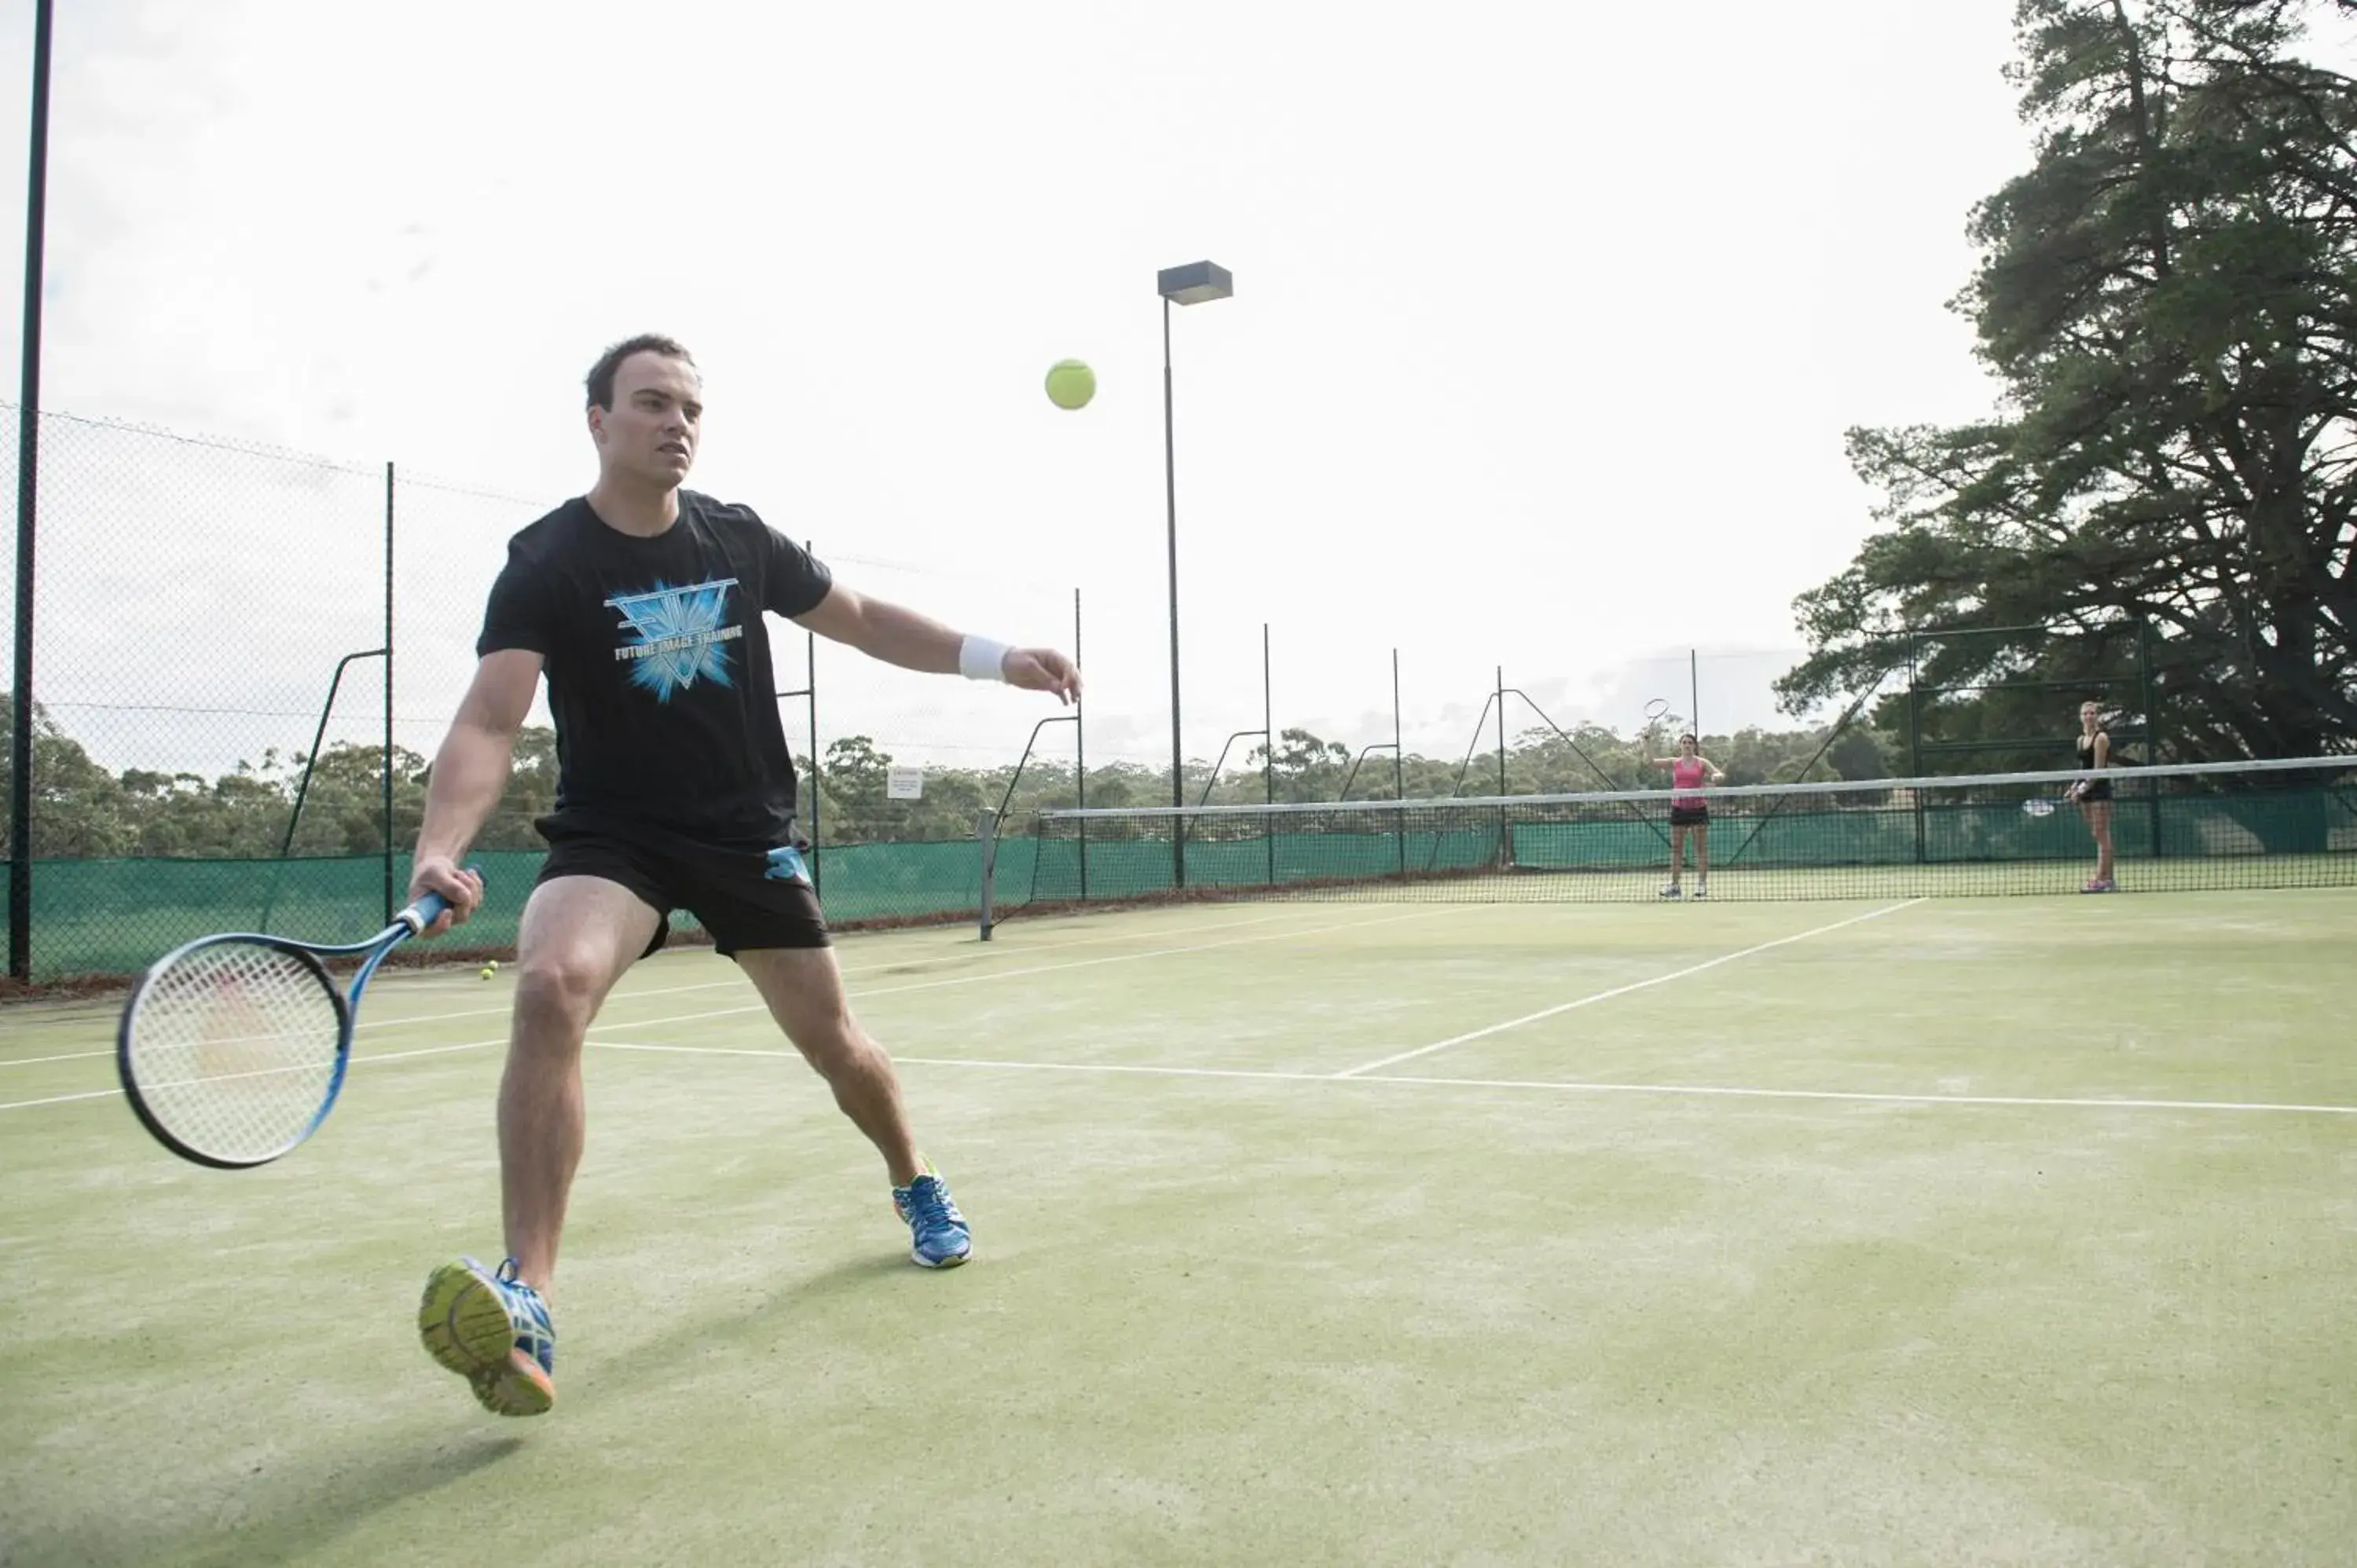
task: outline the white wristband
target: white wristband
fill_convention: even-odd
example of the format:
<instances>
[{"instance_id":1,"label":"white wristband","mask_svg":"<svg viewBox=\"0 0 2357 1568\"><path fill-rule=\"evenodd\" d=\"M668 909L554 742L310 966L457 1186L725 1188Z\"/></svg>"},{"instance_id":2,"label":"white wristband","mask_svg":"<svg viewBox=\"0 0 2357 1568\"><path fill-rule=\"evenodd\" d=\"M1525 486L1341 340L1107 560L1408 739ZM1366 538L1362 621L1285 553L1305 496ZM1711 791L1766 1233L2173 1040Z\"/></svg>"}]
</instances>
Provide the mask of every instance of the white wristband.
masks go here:
<instances>
[{"instance_id":1,"label":"white wristband","mask_svg":"<svg viewBox=\"0 0 2357 1568\"><path fill-rule=\"evenodd\" d=\"M961 672L966 679L983 681L1005 681L1004 662L1011 646L970 634L963 639L960 658Z\"/></svg>"}]
</instances>

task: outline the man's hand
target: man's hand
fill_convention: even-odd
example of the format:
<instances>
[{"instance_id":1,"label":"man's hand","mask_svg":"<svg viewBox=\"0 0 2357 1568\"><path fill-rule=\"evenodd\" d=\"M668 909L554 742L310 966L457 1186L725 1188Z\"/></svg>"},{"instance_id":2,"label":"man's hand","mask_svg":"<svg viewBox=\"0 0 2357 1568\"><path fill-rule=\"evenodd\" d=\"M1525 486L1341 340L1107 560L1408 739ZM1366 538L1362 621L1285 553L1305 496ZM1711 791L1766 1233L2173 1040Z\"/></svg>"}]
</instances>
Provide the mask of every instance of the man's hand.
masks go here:
<instances>
[{"instance_id":1,"label":"man's hand","mask_svg":"<svg viewBox=\"0 0 2357 1568\"><path fill-rule=\"evenodd\" d=\"M411 903L428 892L438 894L449 902L451 908L426 927L420 936L427 940L437 937L470 918L481 901L484 887L479 875L459 869L453 859L446 856L426 856L416 862L408 895Z\"/></svg>"},{"instance_id":2,"label":"man's hand","mask_svg":"<svg viewBox=\"0 0 2357 1568\"><path fill-rule=\"evenodd\" d=\"M1081 693L1081 677L1078 668L1068 657L1056 650L1041 648L1018 648L1010 650L1002 660L1002 669L1007 683L1023 689L1052 693L1065 704L1078 700Z\"/></svg>"}]
</instances>

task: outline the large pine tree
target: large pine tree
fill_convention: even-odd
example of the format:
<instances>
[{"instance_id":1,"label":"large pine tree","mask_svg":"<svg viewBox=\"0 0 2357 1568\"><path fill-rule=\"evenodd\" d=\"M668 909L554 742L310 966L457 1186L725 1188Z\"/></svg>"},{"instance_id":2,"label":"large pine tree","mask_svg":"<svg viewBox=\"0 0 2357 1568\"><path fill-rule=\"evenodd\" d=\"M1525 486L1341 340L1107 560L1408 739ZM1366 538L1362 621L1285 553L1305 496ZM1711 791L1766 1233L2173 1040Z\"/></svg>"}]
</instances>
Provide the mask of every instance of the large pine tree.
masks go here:
<instances>
[{"instance_id":1,"label":"large pine tree","mask_svg":"<svg viewBox=\"0 0 2357 1568\"><path fill-rule=\"evenodd\" d=\"M1932 639L1918 681L1948 686L2028 676L2085 682L2133 667L2137 624L2153 628L2160 743L2173 757L2307 755L2357 746L2357 81L2298 58L2315 0L2019 0L2013 81L2037 139L2034 165L1974 210L1978 267L1955 305L1976 323L1979 354L2005 388L1994 417L1964 427L1853 430L1847 441L1854 467L1878 495L1878 532L1843 574L1797 601L1813 655L1780 684L1792 708L1872 685L1905 645L1877 633L1922 625L2055 626L2060 635L1997 634ZM1931 710L1925 723L1952 734L1988 730L1996 714L1969 701Z\"/></svg>"}]
</instances>

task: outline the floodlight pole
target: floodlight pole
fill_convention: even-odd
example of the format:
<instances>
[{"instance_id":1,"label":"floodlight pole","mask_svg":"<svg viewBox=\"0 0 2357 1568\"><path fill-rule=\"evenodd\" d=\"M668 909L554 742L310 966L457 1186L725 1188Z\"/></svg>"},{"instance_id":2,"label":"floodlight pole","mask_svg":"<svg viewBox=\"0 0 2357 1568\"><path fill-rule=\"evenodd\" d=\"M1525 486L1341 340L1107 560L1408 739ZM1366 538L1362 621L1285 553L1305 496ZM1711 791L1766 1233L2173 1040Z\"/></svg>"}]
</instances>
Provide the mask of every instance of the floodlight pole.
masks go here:
<instances>
[{"instance_id":1,"label":"floodlight pole","mask_svg":"<svg viewBox=\"0 0 2357 1568\"><path fill-rule=\"evenodd\" d=\"M1175 432L1170 342L1170 300L1166 295L1162 300L1163 377L1166 447L1166 481L1170 682L1171 702L1172 804L1175 809L1184 807L1183 759L1175 478ZM1184 888L1184 820L1173 819L1172 841L1174 889Z\"/></svg>"},{"instance_id":2,"label":"floodlight pole","mask_svg":"<svg viewBox=\"0 0 2357 1568\"><path fill-rule=\"evenodd\" d=\"M1185 807L1181 706L1175 467L1175 421L1170 339L1170 307L1231 297L1233 279L1227 270L1207 261L1162 270L1157 276L1157 291L1163 302L1163 394L1165 419L1167 530L1171 696L1172 804L1175 810ZM1185 886L1184 818L1174 817L1172 837L1174 889Z\"/></svg>"}]
</instances>

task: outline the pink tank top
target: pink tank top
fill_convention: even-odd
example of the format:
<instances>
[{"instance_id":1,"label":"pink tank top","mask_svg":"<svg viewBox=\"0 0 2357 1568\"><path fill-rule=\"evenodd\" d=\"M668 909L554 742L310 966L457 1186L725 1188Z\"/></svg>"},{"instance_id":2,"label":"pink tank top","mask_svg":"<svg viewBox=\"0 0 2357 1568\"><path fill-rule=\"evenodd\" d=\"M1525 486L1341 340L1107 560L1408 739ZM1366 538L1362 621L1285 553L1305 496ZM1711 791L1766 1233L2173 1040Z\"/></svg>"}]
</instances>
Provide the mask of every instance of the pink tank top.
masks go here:
<instances>
[{"instance_id":1,"label":"pink tank top","mask_svg":"<svg viewBox=\"0 0 2357 1568\"><path fill-rule=\"evenodd\" d=\"M1674 784L1676 789L1684 793L1674 794L1673 804L1683 808L1705 804L1703 796L1694 792L1703 783L1706 771L1705 763L1698 757L1691 758L1682 757L1674 760L1672 768Z\"/></svg>"}]
</instances>

